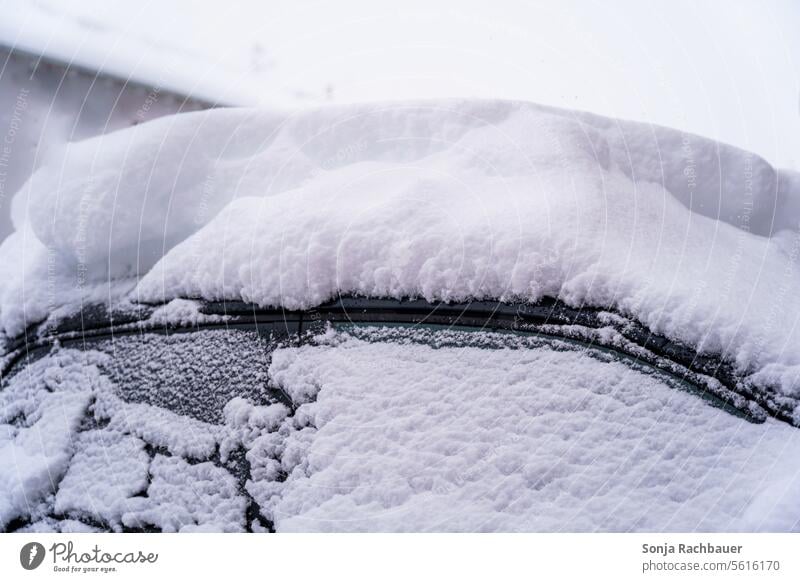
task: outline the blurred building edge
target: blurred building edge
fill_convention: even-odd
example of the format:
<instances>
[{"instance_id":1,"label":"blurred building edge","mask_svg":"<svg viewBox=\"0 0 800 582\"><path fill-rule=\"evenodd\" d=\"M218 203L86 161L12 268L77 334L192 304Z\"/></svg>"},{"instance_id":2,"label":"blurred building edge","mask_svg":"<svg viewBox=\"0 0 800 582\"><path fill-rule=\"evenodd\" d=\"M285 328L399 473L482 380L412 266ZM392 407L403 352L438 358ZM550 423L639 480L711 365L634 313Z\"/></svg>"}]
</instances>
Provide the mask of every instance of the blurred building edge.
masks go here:
<instances>
[{"instance_id":1,"label":"blurred building edge","mask_svg":"<svg viewBox=\"0 0 800 582\"><path fill-rule=\"evenodd\" d=\"M169 114L207 109L217 105L210 101L178 93L173 87L165 88L159 80L133 80L103 72L97 72L86 66L73 64L49 56L39 55L0 44L0 241L4 240L13 229L10 216L11 201L15 192L21 187L46 156L48 149L70 141L77 141L96 135L113 131Z\"/></svg>"}]
</instances>

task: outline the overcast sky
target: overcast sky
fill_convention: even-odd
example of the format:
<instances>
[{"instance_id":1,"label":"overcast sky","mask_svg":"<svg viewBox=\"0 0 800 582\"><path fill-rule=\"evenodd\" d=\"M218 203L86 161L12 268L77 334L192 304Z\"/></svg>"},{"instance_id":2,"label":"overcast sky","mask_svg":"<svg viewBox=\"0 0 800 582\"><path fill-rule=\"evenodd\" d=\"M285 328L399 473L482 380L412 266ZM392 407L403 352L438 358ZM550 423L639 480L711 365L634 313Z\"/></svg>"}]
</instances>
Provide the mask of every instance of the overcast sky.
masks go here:
<instances>
[{"instance_id":1,"label":"overcast sky","mask_svg":"<svg viewBox=\"0 0 800 582\"><path fill-rule=\"evenodd\" d=\"M222 2L123 0L0 0L4 16L0 29L2 40L61 52L65 57L96 61L119 71L134 70L146 77L170 76L186 90L205 92L227 102L293 105L406 98L451 97L515 98L663 124L706 135L755 151L777 165L800 167L800 3L792 0L687 2L681 1L460 2L405 1L401 3L346 0L327 2L226 0Z\"/></svg>"}]
</instances>

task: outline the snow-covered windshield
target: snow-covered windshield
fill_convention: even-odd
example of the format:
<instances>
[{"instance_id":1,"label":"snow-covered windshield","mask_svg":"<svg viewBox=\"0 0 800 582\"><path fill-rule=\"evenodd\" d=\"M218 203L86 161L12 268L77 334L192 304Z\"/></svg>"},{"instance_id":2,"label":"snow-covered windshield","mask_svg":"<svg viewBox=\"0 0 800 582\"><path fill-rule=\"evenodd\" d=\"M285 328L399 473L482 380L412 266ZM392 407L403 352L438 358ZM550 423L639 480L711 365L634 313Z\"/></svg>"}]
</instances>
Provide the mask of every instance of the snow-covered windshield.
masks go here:
<instances>
[{"instance_id":1,"label":"snow-covered windshield","mask_svg":"<svg viewBox=\"0 0 800 582\"><path fill-rule=\"evenodd\" d=\"M258 333L224 329L172 335L144 334L90 342L81 351L65 346L20 369L0 392L3 432L0 460L3 483L1 527L24 531L143 530L377 530L534 531L775 529L790 525L774 495L790 503L794 496L781 488L798 469L788 456L800 432L773 420L757 425L677 378L593 347L538 336L412 327L380 327L346 324L309 338L301 345L266 341ZM707 453L721 447L727 452L722 458Z\"/></svg>"}]
</instances>

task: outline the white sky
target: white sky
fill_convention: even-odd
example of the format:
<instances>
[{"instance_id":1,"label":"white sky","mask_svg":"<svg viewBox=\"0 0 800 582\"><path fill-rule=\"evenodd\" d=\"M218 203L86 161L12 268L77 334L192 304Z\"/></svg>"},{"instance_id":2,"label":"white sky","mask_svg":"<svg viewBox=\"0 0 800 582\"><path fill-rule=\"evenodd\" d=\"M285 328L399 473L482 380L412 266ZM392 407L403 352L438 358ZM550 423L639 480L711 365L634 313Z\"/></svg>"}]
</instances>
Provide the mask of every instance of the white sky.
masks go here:
<instances>
[{"instance_id":1,"label":"white sky","mask_svg":"<svg viewBox=\"0 0 800 582\"><path fill-rule=\"evenodd\" d=\"M133 73L153 81L167 77L180 87L230 102L290 105L406 98L451 97L515 98L662 124L698 133L753 150L775 164L800 168L800 2L792 0L691 2L680 0L594 2L420 1L389 2L345 0L335 2L231 0L201 3L187 0L1 0L0 39L86 61L124 74Z\"/></svg>"}]
</instances>

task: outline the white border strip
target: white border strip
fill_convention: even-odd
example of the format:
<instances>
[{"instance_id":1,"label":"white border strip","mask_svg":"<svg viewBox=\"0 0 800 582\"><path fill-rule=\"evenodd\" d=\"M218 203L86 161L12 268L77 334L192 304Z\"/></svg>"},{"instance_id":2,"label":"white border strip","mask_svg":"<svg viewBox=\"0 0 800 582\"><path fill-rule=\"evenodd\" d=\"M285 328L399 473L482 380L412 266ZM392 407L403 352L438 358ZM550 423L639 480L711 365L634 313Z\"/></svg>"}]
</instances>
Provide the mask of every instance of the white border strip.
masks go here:
<instances>
[{"instance_id":1,"label":"white border strip","mask_svg":"<svg viewBox=\"0 0 800 582\"><path fill-rule=\"evenodd\" d=\"M0 576L6 580L85 579L124 580L212 580L246 582L257 579L304 580L443 580L609 580L800 580L798 545L800 537L790 534L341 534L298 534L294 535L244 534L0 534ZM21 549L30 542L43 544L46 554L38 567L27 572L21 565ZM728 552L710 552L711 546L728 546ZM645 552L645 545L659 549Z\"/></svg>"}]
</instances>

